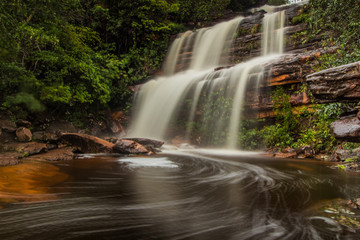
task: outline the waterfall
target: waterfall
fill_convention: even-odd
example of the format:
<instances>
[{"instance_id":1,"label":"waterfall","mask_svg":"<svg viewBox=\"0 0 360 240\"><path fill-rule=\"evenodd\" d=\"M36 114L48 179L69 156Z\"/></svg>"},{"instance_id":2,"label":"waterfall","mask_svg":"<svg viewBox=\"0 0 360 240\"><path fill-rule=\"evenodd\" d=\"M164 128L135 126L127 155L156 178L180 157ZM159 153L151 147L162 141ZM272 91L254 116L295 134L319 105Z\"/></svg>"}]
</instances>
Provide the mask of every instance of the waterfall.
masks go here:
<instances>
[{"instance_id":1,"label":"waterfall","mask_svg":"<svg viewBox=\"0 0 360 240\"><path fill-rule=\"evenodd\" d=\"M178 132L176 125L183 125L181 135L183 139L189 141L193 132L200 132L196 141L204 145L214 145L218 144L233 149L237 147L237 139L241 128L242 114L248 84L258 85L263 79L263 65L273 59L277 58L283 51L284 26L285 16L284 11L272 13L268 12L263 19L262 56L250 60L231 67L224 67L227 63L230 50L239 25L243 18L241 17L193 32L189 31L179 35L169 49L163 68L164 75L145 83L136 95L135 109L132 122L129 131L129 136L145 137L164 140L176 136L172 132Z\"/></svg>"}]
</instances>

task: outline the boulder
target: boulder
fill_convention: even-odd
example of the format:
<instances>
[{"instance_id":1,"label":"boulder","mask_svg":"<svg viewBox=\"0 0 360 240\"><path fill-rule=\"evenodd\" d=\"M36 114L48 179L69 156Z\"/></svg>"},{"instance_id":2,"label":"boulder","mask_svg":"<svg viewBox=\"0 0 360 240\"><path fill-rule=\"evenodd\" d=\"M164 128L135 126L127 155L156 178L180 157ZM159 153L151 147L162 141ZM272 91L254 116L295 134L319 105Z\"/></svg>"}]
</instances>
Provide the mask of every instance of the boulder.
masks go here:
<instances>
[{"instance_id":1,"label":"boulder","mask_svg":"<svg viewBox=\"0 0 360 240\"><path fill-rule=\"evenodd\" d=\"M113 148L113 152L117 153L126 154L153 154L153 152L144 146L139 143L132 140L128 140L122 139L118 141L117 141Z\"/></svg>"},{"instance_id":2,"label":"boulder","mask_svg":"<svg viewBox=\"0 0 360 240\"><path fill-rule=\"evenodd\" d=\"M16 135L18 139L18 141L23 142L27 142L32 141L32 135L31 131L27 128L23 127L21 127L16 130Z\"/></svg>"},{"instance_id":3,"label":"boulder","mask_svg":"<svg viewBox=\"0 0 360 240\"><path fill-rule=\"evenodd\" d=\"M70 144L76 147L80 152L85 153L111 153L113 148L114 144L107 141L103 139L89 135L80 133L60 133L60 140L68 144Z\"/></svg>"},{"instance_id":4,"label":"boulder","mask_svg":"<svg viewBox=\"0 0 360 240\"><path fill-rule=\"evenodd\" d=\"M316 73L311 74L306 77L309 88L316 100L321 103L332 102L355 102L359 101L360 97L360 61L357 62L341 66L324 70Z\"/></svg>"},{"instance_id":5,"label":"boulder","mask_svg":"<svg viewBox=\"0 0 360 240\"><path fill-rule=\"evenodd\" d=\"M19 148L16 150L23 152L24 154L31 155L42 153L47 151L47 145L44 143L43 143L32 142L27 144L21 148Z\"/></svg>"},{"instance_id":6,"label":"boulder","mask_svg":"<svg viewBox=\"0 0 360 240\"><path fill-rule=\"evenodd\" d=\"M15 123L11 121L6 119L4 120L5 119L0 119L0 128L6 132L10 133L14 133L16 131L17 127Z\"/></svg>"},{"instance_id":7,"label":"boulder","mask_svg":"<svg viewBox=\"0 0 360 240\"><path fill-rule=\"evenodd\" d=\"M152 139L144 138L123 138L123 140L131 140L136 142L142 145L149 150L153 152L159 151L159 148L165 143L162 141Z\"/></svg>"},{"instance_id":8,"label":"boulder","mask_svg":"<svg viewBox=\"0 0 360 240\"><path fill-rule=\"evenodd\" d=\"M332 134L336 139L345 141L354 142L360 142L360 120L355 116L350 116L335 121L330 125L330 129Z\"/></svg>"}]
</instances>

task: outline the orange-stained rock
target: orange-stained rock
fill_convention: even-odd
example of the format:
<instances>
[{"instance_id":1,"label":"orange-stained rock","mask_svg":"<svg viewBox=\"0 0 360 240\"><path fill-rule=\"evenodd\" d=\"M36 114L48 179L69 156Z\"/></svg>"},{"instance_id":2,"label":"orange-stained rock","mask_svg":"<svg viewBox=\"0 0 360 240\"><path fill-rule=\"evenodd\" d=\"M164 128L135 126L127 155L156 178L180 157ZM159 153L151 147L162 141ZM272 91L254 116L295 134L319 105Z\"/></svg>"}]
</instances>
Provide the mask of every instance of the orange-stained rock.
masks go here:
<instances>
[{"instance_id":1,"label":"orange-stained rock","mask_svg":"<svg viewBox=\"0 0 360 240\"><path fill-rule=\"evenodd\" d=\"M60 133L60 140L77 148L79 152L86 153L111 153L113 148L114 144L107 141L103 139L93 136L85 134L77 133Z\"/></svg>"}]
</instances>

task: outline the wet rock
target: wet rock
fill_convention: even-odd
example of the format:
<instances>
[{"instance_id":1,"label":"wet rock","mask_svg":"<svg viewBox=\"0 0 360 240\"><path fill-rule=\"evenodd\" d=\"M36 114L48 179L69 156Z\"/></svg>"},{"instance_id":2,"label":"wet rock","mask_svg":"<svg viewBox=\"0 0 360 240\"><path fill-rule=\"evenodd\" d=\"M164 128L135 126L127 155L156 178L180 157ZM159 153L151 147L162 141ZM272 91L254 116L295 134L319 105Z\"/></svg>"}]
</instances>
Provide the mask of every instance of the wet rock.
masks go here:
<instances>
[{"instance_id":1,"label":"wet rock","mask_svg":"<svg viewBox=\"0 0 360 240\"><path fill-rule=\"evenodd\" d=\"M28 128L32 127L32 123L26 120L23 120L21 119L17 121L16 124L18 127L24 127Z\"/></svg>"},{"instance_id":2,"label":"wet rock","mask_svg":"<svg viewBox=\"0 0 360 240\"><path fill-rule=\"evenodd\" d=\"M275 158L295 158L297 157L297 153L295 152L291 152L285 153L279 152L281 153L277 153L275 156Z\"/></svg>"},{"instance_id":3,"label":"wet rock","mask_svg":"<svg viewBox=\"0 0 360 240\"><path fill-rule=\"evenodd\" d=\"M10 143L1 144L0 147L0 152L4 152L5 153L7 152L19 154L22 156L27 155L31 155L40 153L44 152L48 150L47 145L44 143L30 142L25 143L15 142L12 142Z\"/></svg>"},{"instance_id":4,"label":"wet rock","mask_svg":"<svg viewBox=\"0 0 360 240\"><path fill-rule=\"evenodd\" d=\"M136 142L142 145L149 150L153 152L158 152L160 147L165 143L162 141L152 139L144 138L123 138L123 140L131 140Z\"/></svg>"},{"instance_id":5,"label":"wet rock","mask_svg":"<svg viewBox=\"0 0 360 240\"><path fill-rule=\"evenodd\" d=\"M43 131L49 133L56 134L60 132L69 132L69 133L73 132L77 132L78 130L72 123L67 121L61 120L57 120L49 119L49 121L47 121L40 125L40 129L35 129L38 131Z\"/></svg>"},{"instance_id":6,"label":"wet rock","mask_svg":"<svg viewBox=\"0 0 360 240\"><path fill-rule=\"evenodd\" d=\"M48 151L48 152L40 154L25 158L24 160L39 161L65 161L73 159L75 154L73 153L73 149L71 148L66 147L64 148L60 148Z\"/></svg>"},{"instance_id":7,"label":"wet rock","mask_svg":"<svg viewBox=\"0 0 360 240\"><path fill-rule=\"evenodd\" d=\"M123 124L126 120L127 122L127 117L124 113L123 111L115 111L111 113L111 117L108 120L108 124L113 133L122 134L120 135L125 135L126 133L125 128L124 130Z\"/></svg>"},{"instance_id":8,"label":"wet rock","mask_svg":"<svg viewBox=\"0 0 360 240\"><path fill-rule=\"evenodd\" d=\"M355 116L351 117L350 115L350 117L346 117L342 119L334 121L335 122L331 123L330 128L332 134L336 139L341 140L352 142L360 142L360 120Z\"/></svg>"},{"instance_id":9,"label":"wet rock","mask_svg":"<svg viewBox=\"0 0 360 240\"><path fill-rule=\"evenodd\" d=\"M11 133L12 133L16 132L17 128L16 124L15 123L11 121L6 119L4 120L5 119L0 119L0 128L6 132Z\"/></svg>"},{"instance_id":10,"label":"wet rock","mask_svg":"<svg viewBox=\"0 0 360 240\"><path fill-rule=\"evenodd\" d=\"M59 140L59 136L57 134L49 132L42 131L38 131L33 133L33 137L37 140L38 140L51 143L55 143Z\"/></svg>"},{"instance_id":11,"label":"wet rock","mask_svg":"<svg viewBox=\"0 0 360 240\"><path fill-rule=\"evenodd\" d=\"M111 143L103 139L89 135L85 134L77 133L60 133L60 140L64 142L72 145L77 148L79 152L86 153L111 153L113 148L114 144Z\"/></svg>"},{"instance_id":12,"label":"wet rock","mask_svg":"<svg viewBox=\"0 0 360 240\"><path fill-rule=\"evenodd\" d=\"M347 206L352 207L350 208L360 209L360 198L356 198L358 199L353 199L348 201L347 204Z\"/></svg>"},{"instance_id":13,"label":"wet rock","mask_svg":"<svg viewBox=\"0 0 360 240\"><path fill-rule=\"evenodd\" d=\"M7 166L14 165L18 164L22 162L20 158L21 156L20 154L16 153L3 153L1 154L0 155L0 166Z\"/></svg>"},{"instance_id":14,"label":"wet rock","mask_svg":"<svg viewBox=\"0 0 360 240\"><path fill-rule=\"evenodd\" d=\"M16 130L16 135L18 139L18 141L23 142L27 142L32 140L32 134L30 130L24 127L21 127Z\"/></svg>"},{"instance_id":15,"label":"wet rock","mask_svg":"<svg viewBox=\"0 0 360 240\"><path fill-rule=\"evenodd\" d=\"M339 149L335 150L333 158L336 161L342 161L342 162L350 159L353 160L360 160L360 148L355 148L357 149L351 150Z\"/></svg>"},{"instance_id":16,"label":"wet rock","mask_svg":"<svg viewBox=\"0 0 360 240\"><path fill-rule=\"evenodd\" d=\"M113 152L117 153L126 154L153 154L153 152L144 146L139 143L132 140L128 140L122 139L118 141L117 142L113 148Z\"/></svg>"},{"instance_id":17,"label":"wet rock","mask_svg":"<svg viewBox=\"0 0 360 240\"><path fill-rule=\"evenodd\" d=\"M20 148L16 149L28 155L32 155L42 153L47 151L48 149L46 144L44 143L31 142L31 143L26 144L24 147Z\"/></svg>"},{"instance_id":18,"label":"wet rock","mask_svg":"<svg viewBox=\"0 0 360 240\"><path fill-rule=\"evenodd\" d=\"M302 147L301 147L297 149L298 154L300 154L305 158L313 158L315 156L315 152L314 151L311 147L312 146L307 145Z\"/></svg>"},{"instance_id":19,"label":"wet rock","mask_svg":"<svg viewBox=\"0 0 360 240\"><path fill-rule=\"evenodd\" d=\"M115 143L114 144L119 140L115 137L106 137L105 140L111 143Z\"/></svg>"},{"instance_id":20,"label":"wet rock","mask_svg":"<svg viewBox=\"0 0 360 240\"><path fill-rule=\"evenodd\" d=\"M360 62L357 62L329 69L328 69L315 73L311 74L306 77L309 88L313 95L317 101L322 103L329 102L349 102L358 101L360 98Z\"/></svg>"}]
</instances>

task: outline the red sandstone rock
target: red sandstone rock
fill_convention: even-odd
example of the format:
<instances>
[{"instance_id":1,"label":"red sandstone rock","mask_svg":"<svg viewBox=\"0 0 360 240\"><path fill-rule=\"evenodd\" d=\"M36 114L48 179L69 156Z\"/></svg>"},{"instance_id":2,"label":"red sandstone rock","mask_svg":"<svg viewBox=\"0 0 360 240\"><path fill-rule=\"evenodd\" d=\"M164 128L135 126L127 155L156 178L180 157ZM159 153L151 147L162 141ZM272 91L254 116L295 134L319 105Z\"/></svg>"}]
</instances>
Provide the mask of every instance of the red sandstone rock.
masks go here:
<instances>
[{"instance_id":1,"label":"red sandstone rock","mask_svg":"<svg viewBox=\"0 0 360 240\"><path fill-rule=\"evenodd\" d=\"M113 148L114 144L100 138L85 134L77 133L61 133L60 136L60 140L72 145L77 148L80 152L85 153L111 153Z\"/></svg>"}]
</instances>

